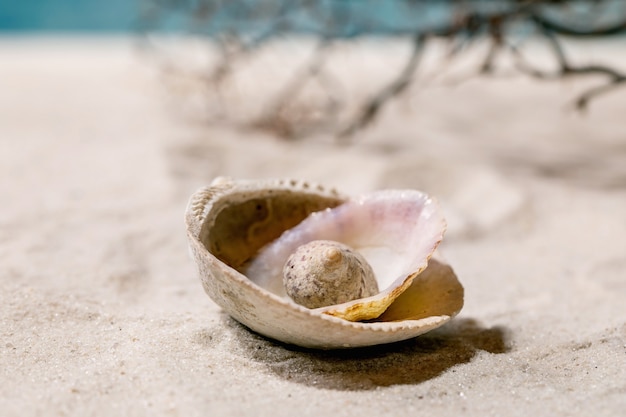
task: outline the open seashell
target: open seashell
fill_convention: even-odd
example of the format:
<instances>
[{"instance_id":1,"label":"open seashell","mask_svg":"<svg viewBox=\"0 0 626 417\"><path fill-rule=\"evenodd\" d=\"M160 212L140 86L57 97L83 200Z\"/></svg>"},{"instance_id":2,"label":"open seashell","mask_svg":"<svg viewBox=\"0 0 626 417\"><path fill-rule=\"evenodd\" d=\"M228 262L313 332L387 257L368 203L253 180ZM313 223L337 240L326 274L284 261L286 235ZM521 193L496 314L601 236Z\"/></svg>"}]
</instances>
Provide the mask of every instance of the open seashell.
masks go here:
<instances>
[{"instance_id":1,"label":"open seashell","mask_svg":"<svg viewBox=\"0 0 626 417\"><path fill-rule=\"evenodd\" d=\"M186 212L187 231L191 250L198 266L203 286L208 295L232 317L258 333L290 344L323 349L355 347L388 343L411 338L443 325L459 312L463 304L463 289L449 265L431 258L443 236L445 223L437 203L426 195L414 190L389 190L375 192L351 199L318 185L292 180L235 181L219 177L209 186L199 190L192 196ZM343 293L331 293L325 301L332 304L311 308L296 303L288 294L283 281L303 279L315 274L322 280L335 273L322 268L339 268L338 277L355 273L355 282L363 284ZM289 270L294 264L301 278L289 276ZM315 284L296 282L298 289ZM376 282L369 282L370 267ZM330 285L340 281L333 278Z\"/></svg>"}]
</instances>

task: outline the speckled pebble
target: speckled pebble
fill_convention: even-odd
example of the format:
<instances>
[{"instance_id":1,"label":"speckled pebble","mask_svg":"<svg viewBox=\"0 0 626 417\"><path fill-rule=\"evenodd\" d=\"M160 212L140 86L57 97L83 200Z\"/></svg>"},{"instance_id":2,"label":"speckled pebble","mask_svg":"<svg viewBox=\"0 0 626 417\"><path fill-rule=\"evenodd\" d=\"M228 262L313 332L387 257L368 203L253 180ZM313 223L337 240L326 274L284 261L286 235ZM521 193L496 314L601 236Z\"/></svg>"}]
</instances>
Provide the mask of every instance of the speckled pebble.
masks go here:
<instances>
[{"instance_id":1,"label":"speckled pebble","mask_svg":"<svg viewBox=\"0 0 626 417\"><path fill-rule=\"evenodd\" d=\"M297 303L309 308L317 308L346 302L374 295L379 292L377 283L371 267L361 255L346 245L334 241L316 240L301 246L288 258L283 270L283 281L287 294Z\"/></svg>"}]
</instances>

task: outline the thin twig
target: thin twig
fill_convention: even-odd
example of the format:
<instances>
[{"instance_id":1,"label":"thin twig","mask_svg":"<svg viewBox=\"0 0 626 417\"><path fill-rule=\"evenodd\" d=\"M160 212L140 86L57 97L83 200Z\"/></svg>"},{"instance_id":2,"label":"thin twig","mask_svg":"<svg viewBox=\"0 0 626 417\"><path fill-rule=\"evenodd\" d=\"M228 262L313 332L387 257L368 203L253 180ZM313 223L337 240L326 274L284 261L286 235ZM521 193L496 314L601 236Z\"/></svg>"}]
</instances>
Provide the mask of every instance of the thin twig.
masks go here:
<instances>
[{"instance_id":1,"label":"thin twig","mask_svg":"<svg viewBox=\"0 0 626 417\"><path fill-rule=\"evenodd\" d=\"M583 110L587 109L590 100L619 86L626 83L626 74L618 71L611 67L600 65L589 65L577 66L573 65L569 62L560 42L553 32L543 25L540 30L557 60L558 66L557 71L552 73L535 69L528 65L517 48L511 47L511 50L517 59L519 69L536 78L543 79L554 79L582 75L603 75L608 77L609 79L606 83L592 88L582 93L575 101L575 107L579 110Z\"/></svg>"},{"instance_id":2,"label":"thin twig","mask_svg":"<svg viewBox=\"0 0 626 417\"><path fill-rule=\"evenodd\" d=\"M561 24L542 15L535 11L530 14L530 19L539 26L551 32L572 37L604 37L622 34L626 32L626 19L614 24L603 27L588 29L581 29Z\"/></svg>"},{"instance_id":3,"label":"thin twig","mask_svg":"<svg viewBox=\"0 0 626 417\"><path fill-rule=\"evenodd\" d=\"M343 140L349 137L359 130L363 128L373 121L377 115L382 105L390 99L402 93L412 82L414 73L416 69L423 51L426 38L426 36L420 33L414 37L412 53L404 68L396 78L366 103L358 117L339 133L338 137Z\"/></svg>"},{"instance_id":4,"label":"thin twig","mask_svg":"<svg viewBox=\"0 0 626 417\"><path fill-rule=\"evenodd\" d=\"M292 137L294 134L291 124L284 120L283 113L288 106L300 92L309 80L315 77L319 77L323 69L331 42L327 39L321 39L316 46L311 56L301 70L297 72L275 97L272 104L268 106L269 110L254 124L260 127L276 126L281 126L279 130L282 137ZM325 85L327 80L325 78L321 85Z\"/></svg>"}]
</instances>

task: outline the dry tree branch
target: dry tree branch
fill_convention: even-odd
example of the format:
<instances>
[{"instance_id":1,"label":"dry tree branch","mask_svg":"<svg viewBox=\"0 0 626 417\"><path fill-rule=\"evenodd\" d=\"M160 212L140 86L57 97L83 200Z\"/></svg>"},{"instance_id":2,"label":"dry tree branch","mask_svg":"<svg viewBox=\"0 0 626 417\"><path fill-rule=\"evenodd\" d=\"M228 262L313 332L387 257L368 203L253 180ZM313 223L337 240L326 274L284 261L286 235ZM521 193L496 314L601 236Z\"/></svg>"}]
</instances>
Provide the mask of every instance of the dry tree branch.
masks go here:
<instances>
[{"instance_id":1,"label":"dry tree branch","mask_svg":"<svg viewBox=\"0 0 626 417\"><path fill-rule=\"evenodd\" d=\"M586 110L590 101L596 97L607 92L612 91L617 87L626 85L626 78L621 78L619 79L614 79L605 84L588 89L588 90L580 95L575 102L576 108L582 111Z\"/></svg>"},{"instance_id":2,"label":"dry tree branch","mask_svg":"<svg viewBox=\"0 0 626 417\"><path fill-rule=\"evenodd\" d=\"M575 107L579 110L586 110L591 99L608 92L612 90L616 87L626 82L626 74L604 65L590 65L574 66L568 59L559 40L551 28L556 27L552 24L544 24L544 20L540 19L541 24L540 28L542 36L548 43L557 61L558 67L556 71L552 73L532 68L522 56L520 50L511 46L511 50L517 59L517 68L533 77L540 79L557 79L580 75L603 75L608 77L609 79L606 83L592 88L582 93L575 101ZM609 29L603 28L600 32L604 33ZM584 36L589 36L590 31L586 31ZM562 31L563 27L555 26ZM612 34L614 29L610 29Z\"/></svg>"},{"instance_id":3,"label":"dry tree branch","mask_svg":"<svg viewBox=\"0 0 626 417\"><path fill-rule=\"evenodd\" d=\"M383 104L394 97L406 90L413 80L413 77L424 48L426 37L424 34L419 33L414 37L412 52L404 68L394 80L380 91L364 105L362 110L359 115L345 128L339 132L338 137L344 139L351 136L358 130L362 129L374 120Z\"/></svg>"},{"instance_id":4,"label":"dry tree branch","mask_svg":"<svg viewBox=\"0 0 626 417\"><path fill-rule=\"evenodd\" d=\"M494 16L489 20L488 27L488 37L490 41L490 44L488 52L484 59L479 71L480 74L491 74L494 70L496 57L501 50L504 42L504 30L503 25L504 21L501 16Z\"/></svg>"},{"instance_id":5,"label":"dry tree branch","mask_svg":"<svg viewBox=\"0 0 626 417\"><path fill-rule=\"evenodd\" d=\"M234 71L234 63L248 57L257 50L261 45L275 36L290 10L293 5L289 0L283 0L275 13L272 17L267 27L247 41L235 31L227 33L223 36L217 36L217 41L222 53L222 58L210 72L206 78L212 84L218 84ZM229 46L234 44L238 47L233 50L229 50Z\"/></svg>"},{"instance_id":6,"label":"dry tree branch","mask_svg":"<svg viewBox=\"0 0 626 417\"><path fill-rule=\"evenodd\" d=\"M576 28L561 24L546 17L535 11L529 15L530 19L538 26L548 31L562 35L576 37L603 37L616 35L626 33L626 20L599 28L587 29L588 30Z\"/></svg>"},{"instance_id":7,"label":"dry tree branch","mask_svg":"<svg viewBox=\"0 0 626 417\"><path fill-rule=\"evenodd\" d=\"M626 15L620 21L607 24L599 24L588 17L595 17L609 6L617 7L619 0L589 0L576 2L588 6L583 23L574 24L568 17L581 11L565 0L504 0L500 2L467 1L393 0L373 4L399 8L403 13L411 9L407 6L441 7L447 14L435 23L422 19L422 7L411 15L416 20L408 25L385 21L361 6L368 3L355 0L337 0L326 2L310 0L232 0L226 3L219 0L159 0L161 4L180 10L181 4L190 5L190 13L196 17L194 24L218 25L205 31L208 35L219 40L226 36L235 42L223 43L221 59L204 78L215 87L240 67L239 62L254 55L264 43L286 32L297 33L302 30L302 21L313 25L304 31L318 38L319 44L303 68L295 72L269 104L268 110L254 125L258 127L269 128L279 135L292 138L302 132L302 113L307 121L311 119L306 111L313 114L321 109L311 107L300 114L288 110L308 81L317 78L329 99L329 103L323 104L326 116L315 121L327 128L335 121L338 105L336 94L327 82L331 77L326 68L328 52L336 42L374 33L403 38L411 37L413 46L411 54L394 79L362 104L355 117L345 125L339 127L338 140L345 142L357 132L371 124L385 105L410 87L424 49L432 38L448 39L452 45L442 65L449 64L471 49L481 38L489 41L488 49L472 76L493 75L498 73L498 57L507 52L513 57L516 70L538 79L552 80L576 76L600 75L606 77L606 82L583 92L576 101L576 109L585 110L593 99L626 84L626 72L605 65L581 65L572 63L563 48L563 38L601 38L626 33ZM513 38L529 36L528 31L547 44L557 66L555 71L538 69L522 54L522 48L514 45ZM230 16L240 20L231 24L223 25L219 16ZM255 24L256 35L248 29Z\"/></svg>"},{"instance_id":8,"label":"dry tree branch","mask_svg":"<svg viewBox=\"0 0 626 417\"><path fill-rule=\"evenodd\" d=\"M272 104L268 106L269 110L254 123L255 126L272 130L279 130L283 136L293 137L295 133L293 124L286 120L284 116L285 110L300 92L307 82L313 78L317 77L322 80L322 85L326 85L322 72L328 53L328 49L332 44L329 39L323 38L317 44L311 56L301 70L297 72L275 97ZM336 103L338 100L332 98L331 103ZM332 92L328 91L329 97L332 97Z\"/></svg>"}]
</instances>

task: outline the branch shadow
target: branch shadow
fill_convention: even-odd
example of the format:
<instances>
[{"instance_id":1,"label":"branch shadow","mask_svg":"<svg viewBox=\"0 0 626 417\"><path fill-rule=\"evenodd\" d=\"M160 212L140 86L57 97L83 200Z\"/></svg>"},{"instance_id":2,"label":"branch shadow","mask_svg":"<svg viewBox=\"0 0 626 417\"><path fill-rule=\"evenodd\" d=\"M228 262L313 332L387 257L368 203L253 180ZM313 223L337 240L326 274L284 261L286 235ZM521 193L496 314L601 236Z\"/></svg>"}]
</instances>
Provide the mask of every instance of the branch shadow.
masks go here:
<instances>
[{"instance_id":1,"label":"branch shadow","mask_svg":"<svg viewBox=\"0 0 626 417\"><path fill-rule=\"evenodd\" d=\"M223 313L220 323L230 335L234 342L233 353L263 365L272 373L283 379L313 387L346 391L368 390L395 385L418 384L429 380L458 365L470 362L479 350L495 354L507 353L510 349L509 342L509 331L502 327L485 328L473 319L456 319L441 328L416 338L392 344L346 350L322 351L311 350L283 344L265 338L251 331Z\"/></svg>"}]
</instances>

